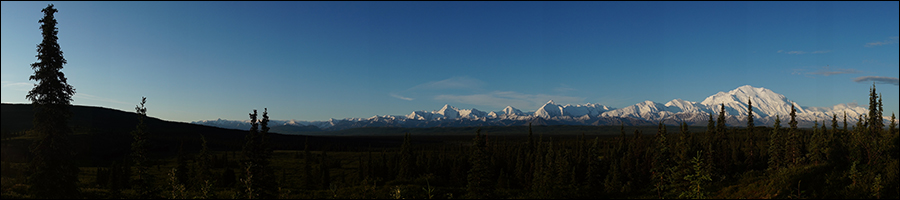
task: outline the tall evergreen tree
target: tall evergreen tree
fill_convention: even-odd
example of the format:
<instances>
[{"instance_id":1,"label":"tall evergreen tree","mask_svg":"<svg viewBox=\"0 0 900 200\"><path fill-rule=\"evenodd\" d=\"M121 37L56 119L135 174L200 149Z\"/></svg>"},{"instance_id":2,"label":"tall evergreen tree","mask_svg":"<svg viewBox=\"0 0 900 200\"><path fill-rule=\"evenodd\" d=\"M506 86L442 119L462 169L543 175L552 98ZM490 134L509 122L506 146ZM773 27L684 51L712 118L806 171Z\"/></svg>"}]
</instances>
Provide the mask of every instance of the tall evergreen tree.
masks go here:
<instances>
[{"instance_id":1,"label":"tall evergreen tree","mask_svg":"<svg viewBox=\"0 0 900 200\"><path fill-rule=\"evenodd\" d=\"M769 153L768 169L778 169L783 161L784 146L783 136L779 133L780 127L781 129L780 122L781 124L780 118L777 114L774 123L773 129L769 137L769 144L768 155Z\"/></svg>"},{"instance_id":2,"label":"tall evergreen tree","mask_svg":"<svg viewBox=\"0 0 900 200\"><path fill-rule=\"evenodd\" d=\"M721 109L717 120L716 129L717 134L721 136L721 135L725 134L726 126L725 108L724 104L725 103L721 104Z\"/></svg>"},{"instance_id":3,"label":"tall evergreen tree","mask_svg":"<svg viewBox=\"0 0 900 200\"><path fill-rule=\"evenodd\" d=\"M670 183L671 176L670 169L674 164L671 159L672 154L667 140L667 135L665 126L661 121L659 124L658 133L656 134L654 147L655 153L653 156L651 172L651 178L659 199L663 197L663 192L669 191L667 187Z\"/></svg>"},{"instance_id":4,"label":"tall evergreen tree","mask_svg":"<svg viewBox=\"0 0 900 200\"><path fill-rule=\"evenodd\" d=\"M468 172L467 194L469 198L474 198L478 199L487 198L491 198L495 186L493 182L492 168L486 143L485 142L484 135L480 134L480 128L476 132L476 136L473 140L473 144L469 158L470 162L472 166Z\"/></svg>"},{"instance_id":5,"label":"tall evergreen tree","mask_svg":"<svg viewBox=\"0 0 900 200\"><path fill-rule=\"evenodd\" d=\"M747 128L751 134L754 127L754 124L752 106L752 102L748 97L748 111L747 124Z\"/></svg>"},{"instance_id":6,"label":"tall evergreen tree","mask_svg":"<svg viewBox=\"0 0 900 200\"><path fill-rule=\"evenodd\" d=\"M838 129L838 122L836 116L836 114L833 114L833 117L831 123L832 133L836 133ZM833 137L836 134L832 134Z\"/></svg>"},{"instance_id":7,"label":"tall evergreen tree","mask_svg":"<svg viewBox=\"0 0 900 200\"><path fill-rule=\"evenodd\" d=\"M206 199L210 198L211 193L209 191L210 187L216 183L212 180L211 163L211 159L208 150L207 141L203 135L201 135L201 149L199 153L196 157L196 167L194 171L196 172L196 176L194 179L194 185L200 189L201 194L200 199Z\"/></svg>"},{"instance_id":8,"label":"tall evergreen tree","mask_svg":"<svg viewBox=\"0 0 900 200\"><path fill-rule=\"evenodd\" d=\"M147 110L145 106L146 101L146 97L142 97L140 105L135 107L136 112L138 115L138 124L135 129L131 134L133 138L131 150L131 161L135 168L135 173L136 175L134 183L136 187L134 189L140 199L149 199L154 198L157 192L153 183L154 179L153 175L149 173L149 164L150 160L147 154L149 150L150 146L148 138L149 134L145 122Z\"/></svg>"},{"instance_id":9,"label":"tall evergreen tree","mask_svg":"<svg viewBox=\"0 0 900 200\"><path fill-rule=\"evenodd\" d=\"M791 103L791 108L789 126L791 130L792 128L792 130L797 128L797 124L798 122L796 120L796 111L795 107L793 103Z\"/></svg>"},{"instance_id":10,"label":"tall evergreen tree","mask_svg":"<svg viewBox=\"0 0 900 200\"><path fill-rule=\"evenodd\" d=\"M870 94L869 111L867 117L869 133L872 135L878 135L884 128L882 115L880 111L882 108L880 104L880 98L876 91L874 82L870 90Z\"/></svg>"},{"instance_id":11,"label":"tall evergreen tree","mask_svg":"<svg viewBox=\"0 0 900 200\"><path fill-rule=\"evenodd\" d=\"M789 123L790 127L788 131L788 138L785 142L785 159L791 166L796 165L800 163L804 154L801 152L806 149L803 146L801 132L800 130L797 130L796 110L792 102L790 115L791 119Z\"/></svg>"},{"instance_id":12,"label":"tall evergreen tree","mask_svg":"<svg viewBox=\"0 0 900 200\"><path fill-rule=\"evenodd\" d=\"M846 111L844 111L843 124L843 126L842 131L846 134L848 130L847 128L848 126L847 120L847 116Z\"/></svg>"},{"instance_id":13,"label":"tall evergreen tree","mask_svg":"<svg viewBox=\"0 0 900 200\"><path fill-rule=\"evenodd\" d=\"M26 99L31 100L34 110L33 131L38 135L30 149L33 156L29 164L31 173L27 181L31 184L30 193L36 198L49 198L62 199L75 198L80 194L77 186L79 169L75 165L74 156L69 138L73 131L68 126L68 120L72 114L69 109L75 91L74 87L67 83L67 79L61 70L66 62L57 40L57 23L53 14L59 11L51 4L41 10L45 15L40 21L43 39L41 43L37 45L37 61L30 66L36 71L28 78L38 82L30 92L26 95Z\"/></svg>"},{"instance_id":14,"label":"tall evergreen tree","mask_svg":"<svg viewBox=\"0 0 900 200\"><path fill-rule=\"evenodd\" d=\"M897 130L897 121L896 117L894 113L892 113L889 126L889 132L890 134L894 134Z\"/></svg>"},{"instance_id":15,"label":"tall evergreen tree","mask_svg":"<svg viewBox=\"0 0 900 200\"><path fill-rule=\"evenodd\" d=\"M274 180L269 164L272 151L268 143L268 121L267 109L264 110L263 119L257 122L257 112L254 108L253 113L249 113L251 120L251 127L250 132L246 138L246 143L243 149L243 153L247 158L245 167L249 168L247 176L249 179L251 192L259 198L270 199L275 197ZM259 130L260 125L262 127L260 132Z\"/></svg>"}]
</instances>

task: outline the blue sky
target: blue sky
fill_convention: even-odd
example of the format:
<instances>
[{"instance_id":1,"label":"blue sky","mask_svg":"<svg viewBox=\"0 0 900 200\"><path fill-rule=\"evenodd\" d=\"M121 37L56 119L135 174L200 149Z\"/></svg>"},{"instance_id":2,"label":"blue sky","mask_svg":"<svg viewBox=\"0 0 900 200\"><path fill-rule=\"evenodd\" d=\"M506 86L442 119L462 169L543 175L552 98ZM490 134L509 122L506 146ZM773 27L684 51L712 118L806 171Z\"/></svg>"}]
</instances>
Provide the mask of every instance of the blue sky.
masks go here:
<instances>
[{"instance_id":1,"label":"blue sky","mask_svg":"<svg viewBox=\"0 0 900 200\"><path fill-rule=\"evenodd\" d=\"M2 2L2 103L27 103L25 96L35 82L28 79L41 38L38 21L43 15L40 10L51 3L58 9L59 42L68 62L63 71L76 90L73 104L107 107L132 112L143 96L147 97L148 116L185 122L208 119L247 119L252 109L268 108L272 119L322 120L379 115L404 115L416 110L437 110L446 103L461 108L493 111L511 105L524 111L534 110L551 99L560 104L598 103L618 108L649 100L663 103L676 98L698 102L720 91L728 91L744 85L768 88L804 106L827 107L842 103L868 104L868 92L874 80L880 80L877 89L883 96L885 114L898 113L898 23L898 2L309 2Z\"/></svg>"}]
</instances>

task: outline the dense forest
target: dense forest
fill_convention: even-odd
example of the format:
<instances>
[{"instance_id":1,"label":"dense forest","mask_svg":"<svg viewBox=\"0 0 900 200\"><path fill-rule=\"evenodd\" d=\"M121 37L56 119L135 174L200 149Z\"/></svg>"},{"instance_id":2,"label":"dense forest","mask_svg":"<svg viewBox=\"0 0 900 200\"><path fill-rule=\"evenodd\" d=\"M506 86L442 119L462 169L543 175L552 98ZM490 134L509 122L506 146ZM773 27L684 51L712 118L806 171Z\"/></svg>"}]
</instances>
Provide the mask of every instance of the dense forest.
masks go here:
<instances>
[{"instance_id":1,"label":"dense forest","mask_svg":"<svg viewBox=\"0 0 900 200\"><path fill-rule=\"evenodd\" d=\"M858 116L833 116L810 128L798 128L793 110L789 116L780 116L773 127L754 127L752 108L743 127L726 127L724 111L716 117L711 113L707 128L661 125L650 128L618 126L618 136L599 133L553 132L567 127L542 128L536 133L533 127L506 127L502 130L519 130L521 134L497 136L483 130L497 127L472 128L471 136L442 136L439 128L429 129L433 134L406 134L402 137L314 137L270 133L268 111L248 113L252 125L249 132L187 125L172 126L147 116L146 98L142 99L130 117L119 117L114 120L134 120L126 130L110 125L79 127L85 119L75 118L71 98L75 91L60 71L65 61L56 41L55 10L51 5L42 10L46 16L41 20L44 40L38 47L38 62L32 65L36 74L30 78L39 82L26 98L33 102L31 127L6 115L9 107L4 106L1 181L3 198L117 198L140 199L156 198L241 199L407 198L428 199L477 198L805 198L900 198L900 152L900 143L895 116L885 125L880 96L872 85L869 97L869 114ZM858 118L856 124L847 124L848 117ZM606 132L615 127L595 127ZM6 129L9 127L29 127L24 130ZM99 120L87 123L109 123Z\"/></svg>"}]
</instances>

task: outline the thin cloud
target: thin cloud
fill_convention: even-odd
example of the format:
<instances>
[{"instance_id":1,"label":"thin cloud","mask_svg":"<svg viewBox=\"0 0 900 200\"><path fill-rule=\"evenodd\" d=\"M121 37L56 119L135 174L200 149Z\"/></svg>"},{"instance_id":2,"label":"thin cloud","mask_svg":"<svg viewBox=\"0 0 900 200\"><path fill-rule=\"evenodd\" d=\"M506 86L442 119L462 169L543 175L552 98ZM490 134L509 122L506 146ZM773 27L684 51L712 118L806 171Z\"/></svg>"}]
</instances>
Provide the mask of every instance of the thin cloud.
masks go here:
<instances>
[{"instance_id":1,"label":"thin cloud","mask_svg":"<svg viewBox=\"0 0 900 200\"><path fill-rule=\"evenodd\" d=\"M555 88L554 87L554 91L562 93L563 92L575 91L577 89L572 88L565 84L560 84L560 86Z\"/></svg>"},{"instance_id":2,"label":"thin cloud","mask_svg":"<svg viewBox=\"0 0 900 200\"><path fill-rule=\"evenodd\" d=\"M404 100L411 101L415 99L407 97L406 97L391 93L390 96L392 96L392 97Z\"/></svg>"},{"instance_id":3,"label":"thin cloud","mask_svg":"<svg viewBox=\"0 0 900 200\"><path fill-rule=\"evenodd\" d=\"M435 97L435 100L476 105L499 107L511 106L519 108L536 108L550 100L554 100L556 102L581 102L586 98L557 95L535 94L526 94L510 91L496 91L488 93L467 95L439 95Z\"/></svg>"},{"instance_id":4,"label":"thin cloud","mask_svg":"<svg viewBox=\"0 0 900 200\"><path fill-rule=\"evenodd\" d=\"M827 76L841 74L846 74L861 73L861 71L854 69L842 69L838 68L836 69L832 69L826 66L827 67L823 67L819 70L814 72L809 72L805 74L820 75Z\"/></svg>"},{"instance_id":5,"label":"thin cloud","mask_svg":"<svg viewBox=\"0 0 900 200\"><path fill-rule=\"evenodd\" d=\"M810 53L813 54L820 54L829 53L832 51L830 50L819 50L811 52L801 51L790 51L778 50L777 53L780 53L794 55L798 55Z\"/></svg>"},{"instance_id":6,"label":"thin cloud","mask_svg":"<svg viewBox=\"0 0 900 200\"><path fill-rule=\"evenodd\" d=\"M883 46L884 45L895 44L898 42L898 38L900 38L900 37L894 36L896 37L889 37L889 39L882 41L878 41L874 42L866 43L865 47Z\"/></svg>"},{"instance_id":7,"label":"thin cloud","mask_svg":"<svg viewBox=\"0 0 900 200\"><path fill-rule=\"evenodd\" d=\"M872 81L877 84L891 84L896 86L900 86L900 79L892 77L871 76L865 76L861 77L854 78L854 82L860 83L865 82Z\"/></svg>"},{"instance_id":8,"label":"thin cloud","mask_svg":"<svg viewBox=\"0 0 900 200\"><path fill-rule=\"evenodd\" d=\"M484 84L484 82L467 76L462 76L458 77L454 77L438 81L434 81L418 85L411 88L408 90L429 90L452 89L472 89L477 88Z\"/></svg>"},{"instance_id":9,"label":"thin cloud","mask_svg":"<svg viewBox=\"0 0 900 200\"><path fill-rule=\"evenodd\" d=\"M13 82L3 81L2 83L2 87L5 88L9 88L13 90L20 91L28 91L34 86L33 83L27 82Z\"/></svg>"}]
</instances>

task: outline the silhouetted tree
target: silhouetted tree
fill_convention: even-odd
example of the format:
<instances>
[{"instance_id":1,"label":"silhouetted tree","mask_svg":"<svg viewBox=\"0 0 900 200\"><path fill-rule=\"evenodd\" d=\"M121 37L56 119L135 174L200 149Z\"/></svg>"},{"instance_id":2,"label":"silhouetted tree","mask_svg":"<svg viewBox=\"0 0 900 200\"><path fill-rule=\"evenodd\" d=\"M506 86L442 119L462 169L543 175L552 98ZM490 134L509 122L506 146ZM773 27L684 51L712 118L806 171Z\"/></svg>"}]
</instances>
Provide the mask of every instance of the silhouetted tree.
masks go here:
<instances>
[{"instance_id":1,"label":"silhouetted tree","mask_svg":"<svg viewBox=\"0 0 900 200\"><path fill-rule=\"evenodd\" d=\"M838 122L836 116L836 114L833 114L833 117L831 123L832 133L833 133L832 135L834 136L834 133L837 133L838 127Z\"/></svg>"},{"instance_id":2,"label":"silhouetted tree","mask_svg":"<svg viewBox=\"0 0 900 200\"><path fill-rule=\"evenodd\" d=\"M136 187L134 188L139 198L144 199L154 198L157 192L154 185L154 179L153 175L149 173L149 163L150 161L147 155L150 144L149 145L147 126L145 123L146 114L147 110L145 106L146 101L146 97L142 97L140 105L135 107L136 112L138 115L138 124L135 129L131 134L133 138L131 150L131 161L135 167L135 178L134 183Z\"/></svg>"},{"instance_id":3,"label":"silhouetted tree","mask_svg":"<svg viewBox=\"0 0 900 200\"><path fill-rule=\"evenodd\" d=\"M206 199L211 198L210 187L216 183L212 180L211 163L211 159L208 150L207 141L203 135L201 135L201 149L196 158L196 166L194 170L196 174L193 185L199 188L201 195L197 198Z\"/></svg>"},{"instance_id":4,"label":"silhouetted tree","mask_svg":"<svg viewBox=\"0 0 900 200\"><path fill-rule=\"evenodd\" d=\"M250 132L246 138L246 143L243 149L243 153L248 158L245 162L248 174L246 176L251 184L250 190L257 198L270 199L275 197L274 181L269 164L272 151L268 143L268 121L267 109L265 109L263 115L263 119L257 123L257 111L255 110L249 114L251 119L251 127ZM259 131L260 126L263 128Z\"/></svg>"},{"instance_id":5,"label":"silhouetted tree","mask_svg":"<svg viewBox=\"0 0 900 200\"><path fill-rule=\"evenodd\" d=\"M785 143L783 134L779 132L781 128L780 123L781 123L780 118L777 114L775 120L775 121L771 132L769 136L769 143L768 152L769 156L768 165L768 169L779 169L784 162Z\"/></svg>"},{"instance_id":6,"label":"silhouetted tree","mask_svg":"<svg viewBox=\"0 0 900 200\"><path fill-rule=\"evenodd\" d=\"M753 113L752 108L752 103L751 99L748 98L748 112L747 123L747 127L750 133L752 134L752 131L754 127Z\"/></svg>"},{"instance_id":7,"label":"silhouetted tree","mask_svg":"<svg viewBox=\"0 0 900 200\"><path fill-rule=\"evenodd\" d=\"M721 104L721 109L718 116L717 120L716 129L717 134L721 136L725 134L726 126L725 108L724 104L725 103Z\"/></svg>"},{"instance_id":8,"label":"silhouetted tree","mask_svg":"<svg viewBox=\"0 0 900 200\"><path fill-rule=\"evenodd\" d=\"M466 187L467 194L469 198L474 198L478 199L487 198L491 198L495 186L493 182L494 180L491 169L489 154L487 151L487 146L484 139L484 136L480 134L480 128L476 132L476 136L473 141L471 152L469 159L472 166L468 172L468 183Z\"/></svg>"},{"instance_id":9,"label":"silhouetted tree","mask_svg":"<svg viewBox=\"0 0 900 200\"><path fill-rule=\"evenodd\" d=\"M51 4L41 10L45 16L40 20L43 39L41 43L37 45L37 61L30 66L36 71L28 78L38 82L30 92L26 95L26 99L31 100L34 108L33 129L37 137L30 149L33 156L29 163L30 175L28 179L30 185L30 192L34 198L46 198L59 199L78 198L79 192L77 185L79 169L75 165L74 156L69 138L73 131L68 126L68 120L71 115L69 108L75 91L74 87L67 83L67 79L61 70L66 61L58 43L56 21L53 14L59 11Z\"/></svg>"},{"instance_id":10,"label":"silhouetted tree","mask_svg":"<svg viewBox=\"0 0 900 200\"><path fill-rule=\"evenodd\" d=\"M789 115L790 115L789 127L793 130L797 128L797 123L798 123L795 118L796 118L796 111L795 107L793 103L791 103L791 111Z\"/></svg>"},{"instance_id":11,"label":"silhouetted tree","mask_svg":"<svg viewBox=\"0 0 900 200\"><path fill-rule=\"evenodd\" d=\"M847 116L846 111L844 111L843 124L843 126L842 131L846 134L848 130Z\"/></svg>"},{"instance_id":12,"label":"silhouetted tree","mask_svg":"<svg viewBox=\"0 0 900 200\"><path fill-rule=\"evenodd\" d=\"M869 105L868 120L867 118L868 124L869 134L874 135L878 135L882 131L884 127L883 123L883 119L881 110L883 109L880 102L880 95L877 94L874 82L870 90L870 100Z\"/></svg>"},{"instance_id":13,"label":"silhouetted tree","mask_svg":"<svg viewBox=\"0 0 900 200\"><path fill-rule=\"evenodd\" d=\"M654 147L655 153L652 161L651 176L652 181L655 188L654 189L657 193L658 198L663 198L663 192L668 191L668 186L671 182L671 173L670 168L675 164L671 159L672 154L668 142L665 125L661 122L659 124L658 133L656 134Z\"/></svg>"}]
</instances>

